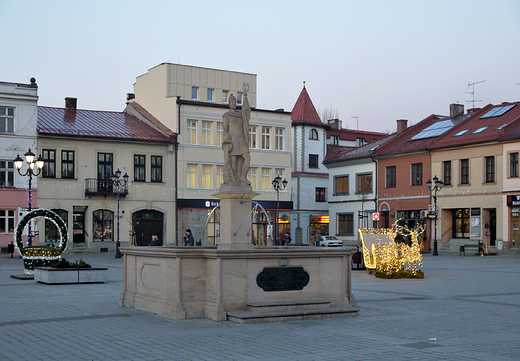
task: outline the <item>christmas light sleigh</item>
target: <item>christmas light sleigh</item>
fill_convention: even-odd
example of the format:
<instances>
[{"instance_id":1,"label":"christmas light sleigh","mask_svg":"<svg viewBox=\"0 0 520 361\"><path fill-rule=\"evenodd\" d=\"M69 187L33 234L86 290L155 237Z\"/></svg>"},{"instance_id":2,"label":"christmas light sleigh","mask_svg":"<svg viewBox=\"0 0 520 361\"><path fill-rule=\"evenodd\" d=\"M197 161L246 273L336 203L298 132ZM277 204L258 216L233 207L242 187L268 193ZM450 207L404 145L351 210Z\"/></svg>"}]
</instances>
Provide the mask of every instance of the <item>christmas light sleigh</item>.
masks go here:
<instances>
[{"instance_id":1,"label":"christmas light sleigh","mask_svg":"<svg viewBox=\"0 0 520 361\"><path fill-rule=\"evenodd\" d=\"M359 229L362 241L363 253L364 260L367 271L371 273L375 271L376 277L385 278L423 278L425 274L421 271L422 265L422 257L420 250L418 238L425 230L420 226L411 230L406 226L399 226L396 221L392 228L374 229ZM410 240L411 243L400 242L396 240L399 236Z\"/></svg>"}]
</instances>

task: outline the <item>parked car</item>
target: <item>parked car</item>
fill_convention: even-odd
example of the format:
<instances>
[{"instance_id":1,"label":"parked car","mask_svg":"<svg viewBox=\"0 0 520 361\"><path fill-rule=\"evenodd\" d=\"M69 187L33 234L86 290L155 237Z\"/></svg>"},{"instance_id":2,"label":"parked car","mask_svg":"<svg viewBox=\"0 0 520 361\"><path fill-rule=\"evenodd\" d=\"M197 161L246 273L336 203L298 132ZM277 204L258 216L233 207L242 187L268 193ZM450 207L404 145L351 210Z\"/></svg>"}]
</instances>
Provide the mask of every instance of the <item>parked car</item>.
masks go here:
<instances>
[{"instance_id":1,"label":"parked car","mask_svg":"<svg viewBox=\"0 0 520 361\"><path fill-rule=\"evenodd\" d=\"M338 239L337 237L328 235L330 236L321 236L321 240L320 245L323 247L342 247L343 245L343 241Z\"/></svg>"}]
</instances>

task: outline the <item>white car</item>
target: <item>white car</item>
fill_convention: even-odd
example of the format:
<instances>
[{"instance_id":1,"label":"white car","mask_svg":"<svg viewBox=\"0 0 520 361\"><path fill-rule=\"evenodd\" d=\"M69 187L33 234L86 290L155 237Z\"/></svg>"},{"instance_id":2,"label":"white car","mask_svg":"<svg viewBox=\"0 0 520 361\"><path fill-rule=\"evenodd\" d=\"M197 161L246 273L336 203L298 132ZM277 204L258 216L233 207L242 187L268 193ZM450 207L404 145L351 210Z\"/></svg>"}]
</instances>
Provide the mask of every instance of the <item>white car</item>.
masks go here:
<instances>
[{"instance_id":1,"label":"white car","mask_svg":"<svg viewBox=\"0 0 520 361\"><path fill-rule=\"evenodd\" d=\"M334 236L321 236L321 241L320 243L321 247L341 247L343 246L343 242L336 237Z\"/></svg>"}]
</instances>

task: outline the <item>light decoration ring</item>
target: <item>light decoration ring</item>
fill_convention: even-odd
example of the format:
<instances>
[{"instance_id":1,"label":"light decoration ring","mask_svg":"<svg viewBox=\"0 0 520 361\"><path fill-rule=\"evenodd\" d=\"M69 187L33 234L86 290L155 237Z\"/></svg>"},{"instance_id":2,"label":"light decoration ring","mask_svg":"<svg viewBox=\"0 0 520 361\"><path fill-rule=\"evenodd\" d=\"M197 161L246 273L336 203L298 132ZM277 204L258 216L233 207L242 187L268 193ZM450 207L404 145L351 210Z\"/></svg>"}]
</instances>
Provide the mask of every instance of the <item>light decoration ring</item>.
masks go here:
<instances>
[{"instance_id":1,"label":"light decoration ring","mask_svg":"<svg viewBox=\"0 0 520 361\"><path fill-rule=\"evenodd\" d=\"M16 238L16 247L24 260L25 269L34 269L34 265L47 265L50 261L59 260L62 254L66 249L68 241L68 233L67 228L62 218L55 213L47 209L35 209L25 215L19 222L16 229L15 240ZM51 221L58 229L60 236L59 246L33 247L24 247L23 242L23 231L26 225L34 218L38 218L42 217Z\"/></svg>"}]
</instances>

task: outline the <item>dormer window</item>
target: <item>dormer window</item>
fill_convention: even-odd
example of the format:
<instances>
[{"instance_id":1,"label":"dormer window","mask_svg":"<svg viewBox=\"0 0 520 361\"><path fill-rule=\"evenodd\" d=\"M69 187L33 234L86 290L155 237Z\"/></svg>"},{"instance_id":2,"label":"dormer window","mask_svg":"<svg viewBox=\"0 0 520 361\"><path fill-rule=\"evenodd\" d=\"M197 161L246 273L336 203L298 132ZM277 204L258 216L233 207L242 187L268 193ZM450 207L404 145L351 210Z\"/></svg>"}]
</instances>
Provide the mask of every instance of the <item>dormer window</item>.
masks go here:
<instances>
[{"instance_id":1,"label":"dormer window","mask_svg":"<svg viewBox=\"0 0 520 361\"><path fill-rule=\"evenodd\" d=\"M316 129L312 129L311 128L310 133L309 139L312 140L319 140L318 133Z\"/></svg>"}]
</instances>

